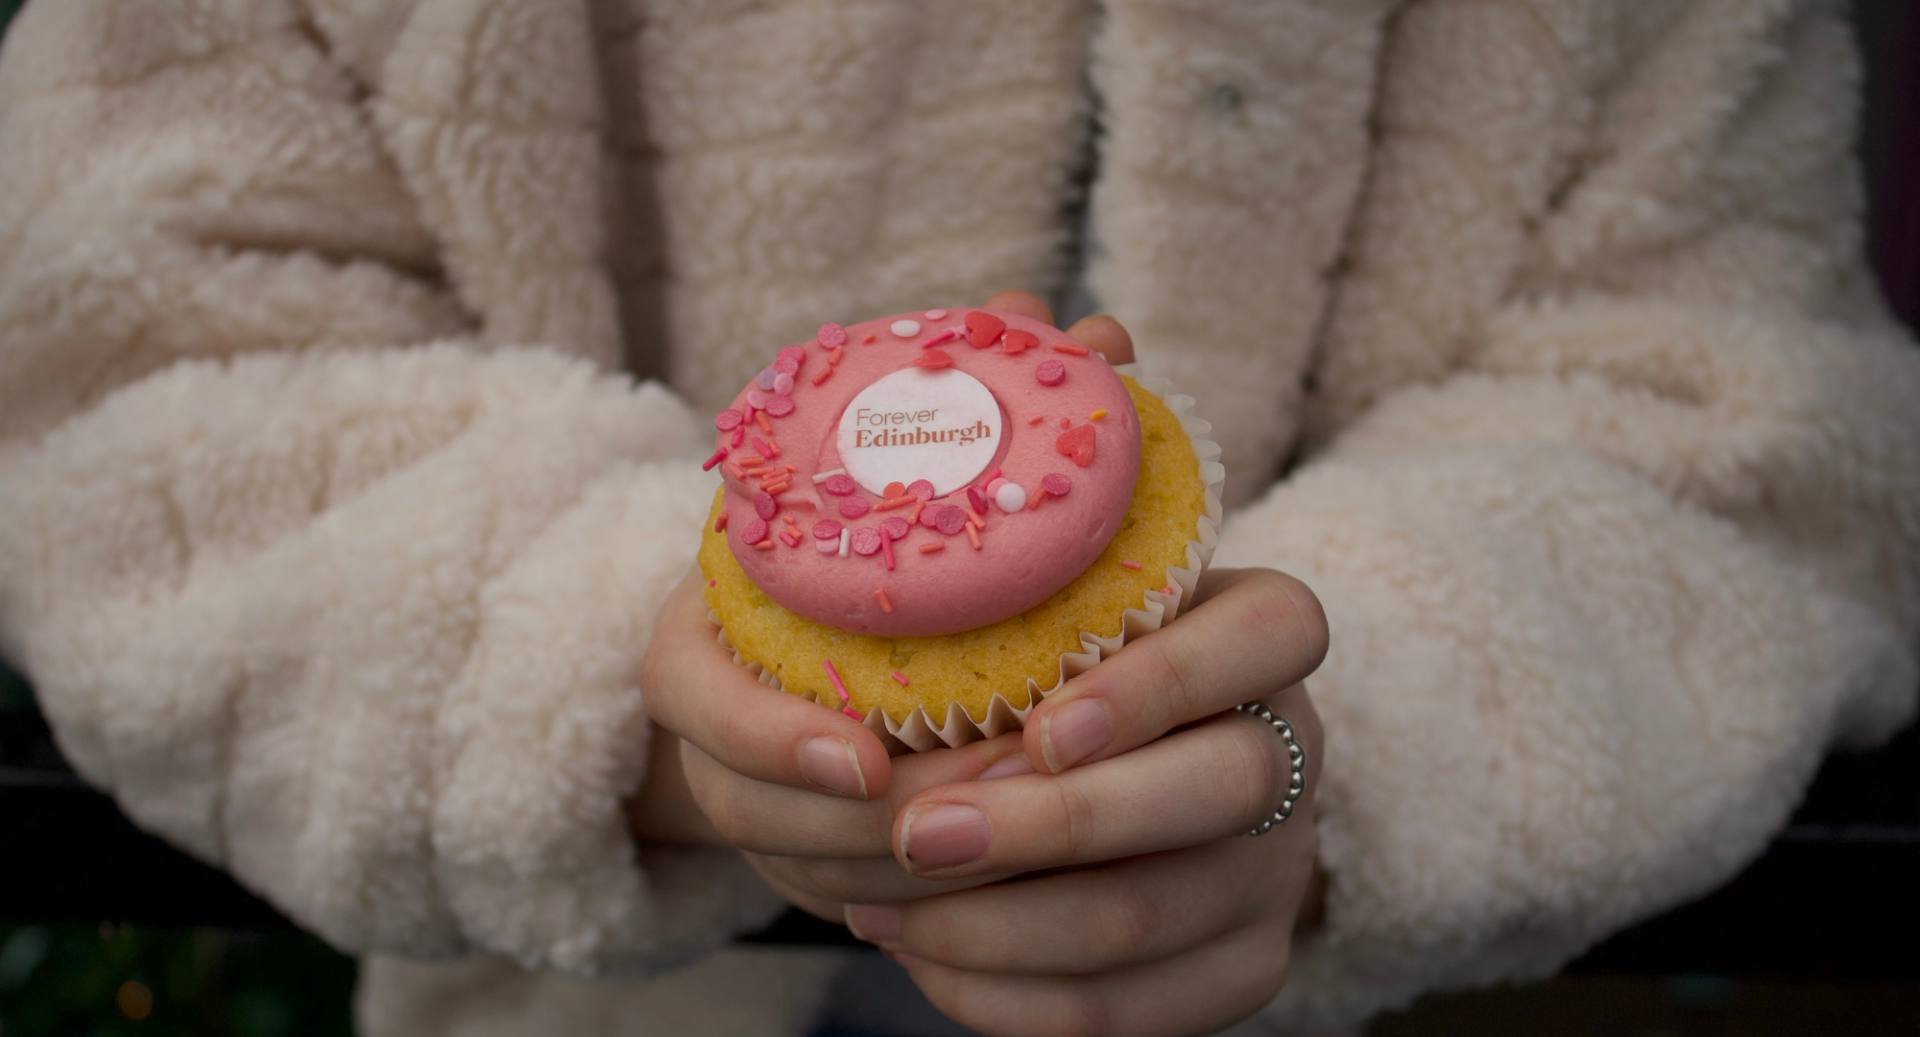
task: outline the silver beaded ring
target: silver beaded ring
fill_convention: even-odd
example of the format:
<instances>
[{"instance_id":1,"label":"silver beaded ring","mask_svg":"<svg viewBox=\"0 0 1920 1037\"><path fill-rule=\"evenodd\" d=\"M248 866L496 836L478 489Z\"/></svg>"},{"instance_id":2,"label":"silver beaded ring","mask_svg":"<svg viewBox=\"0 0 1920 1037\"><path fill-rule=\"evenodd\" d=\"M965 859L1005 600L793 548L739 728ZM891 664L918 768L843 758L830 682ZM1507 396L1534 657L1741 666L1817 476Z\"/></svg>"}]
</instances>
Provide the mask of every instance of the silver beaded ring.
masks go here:
<instances>
[{"instance_id":1,"label":"silver beaded ring","mask_svg":"<svg viewBox=\"0 0 1920 1037\"><path fill-rule=\"evenodd\" d=\"M1287 790L1280 805L1273 816L1247 833L1252 836L1263 835L1288 819L1304 789L1305 752L1296 739L1293 728L1287 720L1276 715L1263 703L1251 702L1235 707L1236 711L1252 715L1271 725L1287 746L1290 765L1290 776Z\"/></svg>"}]
</instances>

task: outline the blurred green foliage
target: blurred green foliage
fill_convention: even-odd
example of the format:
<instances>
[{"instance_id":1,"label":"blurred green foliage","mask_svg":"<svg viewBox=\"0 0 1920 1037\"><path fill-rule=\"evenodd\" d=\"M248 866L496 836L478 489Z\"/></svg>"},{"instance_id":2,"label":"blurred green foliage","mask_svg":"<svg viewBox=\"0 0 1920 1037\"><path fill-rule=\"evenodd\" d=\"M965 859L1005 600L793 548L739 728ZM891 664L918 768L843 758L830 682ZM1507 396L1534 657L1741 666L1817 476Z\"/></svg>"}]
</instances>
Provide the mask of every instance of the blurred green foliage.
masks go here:
<instances>
[{"instance_id":1,"label":"blurred green foliage","mask_svg":"<svg viewBox=\"0 0 1920 1037\"><path fill-rule=\"evenodd\" d=\"M22 925L0 927L0 1037L348 1037L351 1032L349 1003L355 974L354 963L309 935L295 932L256 934L203 929L156 929L122 926Z\"/></svg>"}]
</instances>

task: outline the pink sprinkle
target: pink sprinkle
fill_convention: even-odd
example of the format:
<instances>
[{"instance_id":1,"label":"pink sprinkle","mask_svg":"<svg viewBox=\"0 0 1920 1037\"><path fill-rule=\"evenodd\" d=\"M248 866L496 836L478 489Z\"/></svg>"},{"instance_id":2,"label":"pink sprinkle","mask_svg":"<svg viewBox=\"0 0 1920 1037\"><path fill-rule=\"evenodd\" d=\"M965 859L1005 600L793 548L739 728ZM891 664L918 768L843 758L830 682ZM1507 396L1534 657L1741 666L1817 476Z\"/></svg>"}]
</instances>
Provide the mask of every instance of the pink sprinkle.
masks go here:
<instances>
[{"instance_id":1,"label":"pink sprinkle","mask_svg":"<svg viewBox=\"0 0 1920 1037\"><path fill-rule=\"evenodd\" d=\"M838 509L842 516L849 519L857 519L865 515L870 509L871 505L865 498L854 496L848 496L841 499Z\"/></svg>"},{"instance_id":2,"label":"pink sprinkle","mask_svg":"<svg viewBox=\"0 0 1920 1037\"><path fill-rule=\"evenodd\" d=\"M713 528L715 532L719 532L723 531L727 528L729 520L729 513L722 511L716 518Z\"/></svg>"},{"instance_id":3,"label":"pink sprinkle","mask_svg":"<svg viewBox=\"0 0 1920 1037\"><path fill-rule=\"evenodd\" d=\"M887 518L882 522L880 527L889 540L898 540L904 538L910 531L911 527L907 520L896 516Z\"/></svg>"},{"instance_id":4,"label":"pink sprinkle","mask_svg":"<svg viewBox=\"0 0 1920 1037\"><path fill-rule=\"evenodd\" d=\"M751 438L751 442L762 458L771 458L777 456L777 452L772 449L766 441L757 436Z\"/></svg>"},{"instance_id":5,"label":"pink sprinkle","mask_svg":"<svg viewBox=\"0 0 1920 1037\"><path fill-rule=\"evenodd\" d=\"M1119 564L1123 567L1128 569L1137 571L1142 569L1142 564L1137 561L1129 560L1122 560Z\"/></svg>"},{"instance_id":6,"label":"pink sprinkle","mask_svg":"<svg viewBox=\"0 0 1920 1037\"><path fill-rule=\"evenodd\" d=\"M815 523L812 529L812 534L816 539L829 540L837 540L843 527L841 523L830 519L824 519Z\"/></svg>"},{"instance_id":7,"label":"pink sprinkle","mask_svg":"<svg viewBox=\"0 0 1920 1037\"><path fill-rule=\"evenodd\" d=\"M1031 426L1037 425L1041 423L1045 420L1043 415L1035 415L1028 420L1028 424Z\"/></svg>"},{"instance_id":8,"label":"pink sprinkle","mask_svg":"<svg viewBox=\"0 0 1920 1037\"><path fill-rule=\"evenodd\" d=\"M934 495L934 487L931 482L923 479L911 483L907 488L907 493L923 501L931 500Z\"/></svg>"},{"instance_id":9,"label":"pink sprinkle","mask_svg":"<svg viewBox=\"0 0 1920 1037\"><path fill-rule=\"evenodd\" d=\"M746 395L747 402L752 409L764 409L766 405L768 398L765 393L757 389L749 389Z\"/></svg>"},{"instance_id":10,"label":"pink sprinkle","mask_svg":"<svg viewBox=\"0 0 1920 1037\"><path fill-rule=\"evenodd\" d=\"M1066 374L1064 364L1056 359L1049 359L1038 366L1035 371L1036 380L1041 384L1049 387L1058 386L1064 381Z\"/></svg>"},{"instance_id":11,"label":"pink sprinkle","mask_svg":"<svg viewBox=\"0 0 1920 1037\"><path fill-rule=\"evenodd\" d=\"M966 498L974 512L984 512L988 506L986 495L979 487L969 486L966 491Z\"/></svg>"},{"instance_id":12,"label":"pink sprinkle","mask_svg":"<svg viewBox=\"0 0 1920 1037\"><path fill-rule=\"evenodd\" d=\"M852 531L851 546L854 553L864 557L869 557L880 552L885 541L880 532L872 527L860 527Z\"/></svg>"},{"instance_id":13,"label":"pink sprinkle","mask_svg":"<svg viewBox=\"0 0 1920 1037\"><path fill-rule=\"evenodd\" d=\"M1001 487L1007 485L1007 480L1003 478L997 477L986 484L984 488L986 496L990 498L996 498Z\"/></svg>"},{"instance_id":14,"label":"pink sprinkle","mask_svg":"<svg viewBox=\"0 0 1920 1037\"><path fill-rule=\"evenodd\" d=\"M1050 473L1042 477L1040 485L1050 497L1064 497L1069 493L1072 484L1070 479L1066 475L1058 473Z\"/></svg>"},{"instance_id":15,"label":"pink sprinkle","mask_svg":"<svg viewBox=\"0 0 1920 1037\"><path fill-rule=\"evenodd\" d=\"M843 703L850 703L850 697L835 667L829 659L823 659L823 666L835 690Z\"/></svg>"},{"instance_id":16,"label":"pink sprinkle","mask_svg":"<svg viewBox=\"0 0 1920 1037\"><path fill-rule=\"evenodd\" d=\"M841 712L857 721L864 721L864 716L849 705L842 707Z\"/></svg>"},{"instance_id":17,"label":"pink sprinkle","mask_svg":"<svg viewBox=\"0 0 1920 1037\"><path fill-rule=\"evenodd\" d=\"M909 687L909 679L896 670L890 673L891 678L902 687Z\"/></svg>"},{"instance_id":18,"label":"pink sprinkle","mask_svg":"<svg viewBox=\"0 0 1920 1037\"><path fill-rule=\"evenodd\" d=\"M743 444L745 432L745 424L740 424L733 428L729 446L737 448Z\"/></svg>"},{"instance_id":19,"label":"pink sprinkle","mask_svg":"<svg viewBox=\"0 0 1920 1037\"><path fill-rule=\"evenodd\" d=\"M750 545L758 544L766 538L769 528L766 521L756 518L741 529L741 539L743 543Z\"/></svg>"},{"instance_id":20,"label":"pink sprinkle","mask_svg":"<svg viewBox=\"0 0 1920 1037\"><path fill-rule=\"evenodd\" d=\"M875 589L874 596L884 612L891 613L893 610L890 600L886 594L884 589Z\"/></svg>"},{"instance_id":21,"label":"pink sprinkle","mask_svg":"<svg viewBox=\"0 0 1920 1037\"><path fill-rule=\"evenodd\" d=\"M776 369L788 373L797 373L798 369L805 364L806 354L804 347L797 345L791 345L781 349L777 355ZM789 371L779 365L790 362L793 370Z\"/></svg>"},{"instance_id":22,"label":"pink sprinkle","mask_svg":"<svg viewBox=\"0 0 1920 1037\"><path fill-rule=\"evenodd\" d=\"M777 374L784 374L790 378L797 373L800 365L792 358L783 356L776 360L773 368Z\"/></svg>"},{"instance_id":23,"label":"pink sprinkle","mask_svg":"<svg viewBox=\"0 0 1920 1037\"><path fill-rule=\"evenodd\" d=\"M997 479L1002 478L1003 472L1001 468L996 467L989 472L985 477L977 481L975 485L983 487Z\"/></svg>"},{"instance_id":24,"label":"pink sprinkle","mask_svg":"<svg viewBox=\"0 0 1920 1037\"><path fill-rule=\"evenodd\" d=\"M949 328L920 344L920 348L926 349L939 345L957 338L959 333L957 328Z\"/></svg>"},{"instance_id":25,"label":"pink sprinkle","mask_svg":"<svg viewBox=\"0 0 1920 1037\"><path fill-rule=\"evenodd\" d=\"M779 372L774 379L771 388L778 396L785 396L791 393L794 387L794 374L789 372Z\"/></svg>"},{"instance_id":26,"label":"pink sprinkle","mask_svg":"<svg viewBox=\"0 0 1920 1037\"><path fill-rule=\"evenodd\" d=\"M730 409L721 412L714 418L714 426L721 431L729 431L741 426L746 419L740 411Z\"/></svg>"},{"instance_id":27,"label":"pink sprinkle","mask_svg":"<svg viewBox=\"0 0 1920 1037\"><path fill-rule=\"evenodd\" d=\"M845 343L847 336L844 328L836 323L829 322L820 326L817 333L816 340L822 347L829 349L837 347Z\"/></svg>"},{"instance_id":28,"label":"pink sprinkle","mask_svg":"<svg viewBox=\"0 0 1920 1037\"><path fill-rule=\"evenodd\" d=\"M1160 590L1162 594L1172 596L1175 592L1175 587L1170 584Z\"/></svg>"},{"instance_id":29,"label":"pink sprinkle","mask_svg":"<svg viewBox=\"0 0 1920 1037\"><path fill-rule=\"evenodd\" d=\"M940 505L930 510L934 513L936 526L941 533L947 535L958 535L967 525L967 516L961 508L950 505Z\"/></svg>"},{"instance_id":30,"label":"pink sprinkle","mask_svg":"<svg viewBox=\"0 0 1920 1037\"><path fill-rule=\"evenodd\" d=\"M705 471L710 470L722 461L726 459L728 452L727 448L721 447L703 463L702 469Z\"/></svg>"},{"instance_id":31,"label":"pink sprinkle","mask_svg":"<svg viewBox=\"0 0 1920 1037\"><path fill-rule=\"evenodd\" d=\"M895 558L891 544L892 539L883 532L880 538L881 551L885 567L889 572L895 568Z\"/></svg>"},{"instance_id":32,"label":"pink sprinkle","mask_svg":"<svg viewBox=\"0 0 1920 1037\"><path fill-rule=\"evenodd\" d=\"M778 538L787 543L789 547L798 547L801 541L799 535L792 530L782 530Z\"/></svg>"},{"instance_id":33,"label":"pink sprinkle","mask_svg":"<svg viewBox=\"0 0 1920 1037\"><path fill-rule=\"evenodd\" d=\"M823 484L823 488L827 493L839 496L846 496L853 493L857 490L857 485L851 477L845 474L837 474L828 478Z\"/></svg>"},{"instance_id":34,"label":"pink sprinkle","mask_svg":"<svg viewBox=\"0 0 1920 1037\"><path fill-rule=\"evenodd\" d=\"M784 418L793 412L795 405L791 395L777 395L767 401L766 413L776 418Z\"/></svg>"},{"instance_id":35,"label":"pink sprinkle","mask_svg":"<svg viewBox=\"0 0 1920 1037\"><path fill-rule=\"evenodd\" d=\"M947 315L948 311L944 309L935 309L924 312L926 320L936 321L944 319Z\"/></svg>"},{"instance_id":36,"label":"pink sprinkle","mask_svg":"<svg viewBox=\"0 0 1920 1037\"><path fill-rule=\"evenodd\" d=\"M940 506L926 507L920 512L919 523L926 528L937 529L938 525L937 519Z\"/></svg>"},{"instance_id":37,"label":"pink sprinkle","mask_svg":"<svg viewBox=\"0 0 1920 1037\"><path fill-rule=\"evenodd\" d=\"M1077 344L1064 342L1054 342L1049 346L1055 352L1077 356L1088 356L1089 350L1085 347Z\"/></svg>"},{"instance_id":38,"label":"pink sprinkle","mask_svg":"<svg viewBox=\"0 0 1920 1037\"><path fill-rule=\"evenodd\" d=\"M772 520L779 511L779 504L770 494L762 490L755 493L753 498L755 512L761 519Z\"/></svg>"},{"instance_id":39,"label":"pink sprinkle","mask_svg":"<svg viewBox=\"0 0 1920 1037\"><path fill-rule=\"evenodd\" d=\"M717 586L717 580L710 579L708 585L709 587L713 587Z\"/></svg>"},{"instance_id":40,"label":"pink sprinkle","mask_svg":"<svg viewBox=\"0 0 1920 1037\"><path fill-rule=\"evenodd\" d=\"M839 546L839 538L836 534L834 538L816 539L815 544L816 548L820 553L830 555L837 553Z\"/></svg>"}]
</instances>

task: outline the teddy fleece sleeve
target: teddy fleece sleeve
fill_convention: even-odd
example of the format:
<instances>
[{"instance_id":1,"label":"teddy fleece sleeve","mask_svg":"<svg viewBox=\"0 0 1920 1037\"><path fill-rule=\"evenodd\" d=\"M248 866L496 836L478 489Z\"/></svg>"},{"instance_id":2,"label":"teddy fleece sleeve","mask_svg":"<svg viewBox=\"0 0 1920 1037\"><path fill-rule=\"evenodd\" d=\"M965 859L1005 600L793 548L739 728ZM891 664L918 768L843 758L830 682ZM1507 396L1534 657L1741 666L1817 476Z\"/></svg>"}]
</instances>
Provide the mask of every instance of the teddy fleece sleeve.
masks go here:
<instances>
[{"instance_id":1,"label":"teddy fleece sleeve","mask_svg":"<svg viewBox=\"0 0 1920 1037\"><path fill-rule=\"evenodd\" d=\"M1614 931L1712 889L1764 849L1830 746L1883 740L1913 715L1920 577L1920 354L1863 287L1849 121L1854 62L1845 24L1832 4L1677 4L1655 19L1642 4L1431 4L1404 11L1389 44L1374 165L1325 348L1318 448L1292 477L1228 522L1219 562L1276 565L1301 575L1326 602L1333 650L1310 684L1328 730L1318 826L1330 885L1324 929L1304 942L1271 1018L1292 1024L1343 1025L1426 992L1543 977Z\"/></svg>"},{"instance_id":2,"label":"teddy fleece sleeve","mask_svg":"<svg viewBox=\"0 0 1920 1037\"><path fill-rule=\"evenodd\" d=\"M486 309L464 307L439 266L444 243L383 151L354 83L293 5L73 1L28 6L0 52L0 363L0 649L29 675L68 758L140 823L233 875L342 949L440 957L480 949L583 974L633 974L679 962L771 916L778 903L731 853L634 844L620 806L644 777L649 733L636 680L655 605L685 570L713 483L699 468L692 417L671 395L551 349L491 347ZM600 351L555 331L546 341L588 356Z\"/></svg>"}]
</instances>

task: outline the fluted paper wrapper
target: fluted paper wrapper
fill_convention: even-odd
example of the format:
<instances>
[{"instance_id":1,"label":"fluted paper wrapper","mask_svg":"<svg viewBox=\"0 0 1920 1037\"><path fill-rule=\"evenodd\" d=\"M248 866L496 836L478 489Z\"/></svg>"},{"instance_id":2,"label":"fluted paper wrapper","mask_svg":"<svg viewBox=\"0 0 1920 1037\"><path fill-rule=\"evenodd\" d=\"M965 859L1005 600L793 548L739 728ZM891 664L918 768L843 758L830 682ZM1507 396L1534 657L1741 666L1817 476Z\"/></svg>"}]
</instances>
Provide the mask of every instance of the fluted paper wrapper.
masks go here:
<instances>
[{"instance_id":1,"label":"fluted paper wrapper","mask_svg":"<svg viewBox=\"0 0 1920 1037\"><path fill-rule=\"evenodd\" d=\"M1209 436L1211 424L1194 415L1194 398L1173 392L1167 379L1140 375L1138 364L1115 368L1161 400L1180 422L1194 449L1205 490L1205 506L1187 546L1186 565L1167 569L1165 590L1147 590L1140 607L1125 609L1119 634L1107 638L1084 631L1079 632L1080 651L1060 655L1056 681L1047 688L1028 678L1028 707L1016 708L1002 693L993 695L984 720L977 722L957 703L950 704L940 721L930 716L919 706L898 723L879 708L872 709L862 721L893 751L923 751L960 746L1022 728L1033 707L1069 680L1118 652L1129 641L1157 630L1177 617L1183 607L1193 601L1200 576L1212 560L1223 515L1221 500L1225 470L1219 459L1222 449ZM781 679L758 663L747 660L734 648L722 629L719 642L733 652L733 659L769 687L782 688ZM821 703L838 710L838 698ZM819 696L808 692L802 696L820 702Z\"/></svg>"}]
</instances>

